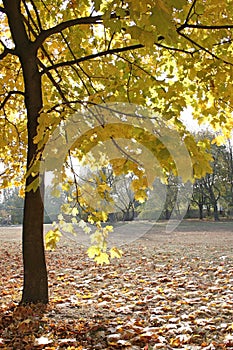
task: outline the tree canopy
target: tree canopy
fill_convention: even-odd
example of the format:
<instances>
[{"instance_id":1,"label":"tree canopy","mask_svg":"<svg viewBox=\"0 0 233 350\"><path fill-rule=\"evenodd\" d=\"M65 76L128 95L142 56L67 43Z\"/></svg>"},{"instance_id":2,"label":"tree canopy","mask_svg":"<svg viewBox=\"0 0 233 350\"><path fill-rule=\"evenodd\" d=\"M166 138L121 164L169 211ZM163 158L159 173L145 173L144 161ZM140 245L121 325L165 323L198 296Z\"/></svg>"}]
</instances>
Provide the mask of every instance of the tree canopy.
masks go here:
<instances>
[{"instance_id":1,"label":"tree canopy","mask_svg":"<svg viewBox=\"0 0 233 350\"><path fill-rule=\"evenodd\" d=\"M181 113L188 106L192 106L193 116L200 122L208 122L215 130L222 131L215 141L219 143L230 136L233 125L232 109L233 101L232 87L233 51L232 33L233 25L233 5L231 0L165 0L128 1L116 0L71 0L61 1L17 0L13 1L3 0L0 4L1 34L1 44L0 63L1 67L0 118L2 136L0 140L1 178L1 187L24 185L26 177L26 188L23 231L23 245L25 272L25 279L23 301L47 300L47 280L43 247L43 179L39 174L44 149L54 131L60 130L61 135L65 124L75 112L81 113L86 124L90 123L86 113L90 107L123 103L146 107L160 118L157 122L169 129L173 128L187 148L191 158L195 177L201 177L209 168L210 156L204 151L208 146L208 140L196 143L186 130L181 121ZM66 155L81 158L87 153L91 143L97 137L97 143L102 143L105 136L113 141L122 134L121 126L112 131L107 128L108 136L87 132ZM159 162L164 172L177 167L171 159L171 153L160 144ZM133 128L128 127L127 139L145 140L148 135L137 126ZM40 272L37 281L33 272L37 265ZM64 171L60 171L64 181L68 181ZM98 119L100 131L105 124ZM151 145L160 139L151 137ZM145 180L144 176L136 191ZM29 264L33 256L34 264ZM37 289L40 280L41 290Z\"/></svg>"},{"instance_id":2,"label":"tree canopy","mask_svg":"<svg viewBox=\"0 0 233 350\"><path fill-rule=\"evenodd\" d=\"M20 51L25 50L34 51L37 57L37 66L42 78L43 94L43 106L40 112L37 136L34 140L41 146L48 138L48 133L64 118L85 103L121 102L128 101L132 103L147 105L152 109L159 112L166 120L170 119L179 125L180 112L188 105L192 106L194 116L200 121L209 121L214 128L220 128L228 134L232 126L232 96L231 91L232 63L232 17L231 0L226 5L225 1L184 1L139 1L135 2L125 1L70 1L53 3L36 1L17 1L15 5L11 4L1 8L1 44L2 48L1 59L1 107L3 111L1 121L4 128L5 137L1 139L2 160L8 167L2 178L5 186L13 180L18 184L19 171L25 163L26 123L24 101L24 79ZM22 32L16 31L15 24L8 14L13 11L17 3L18 15L22 17ZM9 170L8 164L12 164Z\"/></svg>"}]
</instances>

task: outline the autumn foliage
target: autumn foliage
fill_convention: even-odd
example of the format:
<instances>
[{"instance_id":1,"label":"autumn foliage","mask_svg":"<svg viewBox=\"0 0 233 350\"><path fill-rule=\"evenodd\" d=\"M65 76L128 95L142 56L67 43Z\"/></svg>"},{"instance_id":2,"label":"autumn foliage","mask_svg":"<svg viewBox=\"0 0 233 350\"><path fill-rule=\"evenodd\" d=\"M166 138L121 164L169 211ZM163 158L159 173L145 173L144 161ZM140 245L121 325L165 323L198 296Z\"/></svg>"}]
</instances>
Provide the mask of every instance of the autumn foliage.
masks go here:
<instances>
[{"instance_id":1,"label":"autumn foliage","mask_svg":"<svg viewBox=\"0 0 233 350\"><path fill-rule=\"evenodd\" d=\"M1 119L0 157L1 161L1 188L16 186L20 188L20 195L25 197L23 227L23 257L24 275L22 303L48 302L48 280L44 248L43 224L44 210L44 176L45 150L54 135L61 137L61 147L51 147L54 157L62 161L61 167L54 166L54 189L57 194L57 183L69 188L68 167L72 175L74 189L69 208L64 206L66 214L73 216L74 202L88 212L88 222L96 226L96 234L93 238L93 247L89 248L89 255L101 263L109 261L109 257L121 256L121 252L116 248L109 253L107 249L107 229L101 224L108 219L105 210L100 210L94 195L93 206L82 198L86 188L77 183L72 161L89 162L92 148L110 141L127 161L128 170L118 166L120 161L115 159L112 163L115 173L126 175L131 171L136 177L131 184L138 202L146 200L150 185L145 173L144 165L130 159L131 144L136 142L140 146L138 153L145 146L158 160L161 170L160 176L165 183L170 171L183 178L177 160L172 157L171 147L159 139L163 130L173 130L179 137L173 148L181 150L184 144L190 159L187 169L196 177L201 177L211 171L210 164L211 158L208 153L209 141L196 142L182 123L181 115L188 106L199 123L206 122L219 133L213 142L219 144L230 137L233 124L232 109L232 28L233 9L232 1L214 0L119 1L83 0L51 1L1 0L0 5L1 35L0 73L1 89L0 95ZM142 128L130 120L133 114L120 111L113 129L106 121L104 113L99 115L100 108L107 109L111 115L116 112L108 106L137 106L132 117L142 123ZM73 129L78 130L85 125L87 130L74 141L63 156L64 146L69 139L66 126L75 114L82 118ZM46 241L54 246L67 224L61 215ZM107 185L103 181L95 187L99 197L107 195ZM148 134L143 124L145 119L155 124L152 133ZM122 133L130 145L123 147L117 142ZM103 151L96 160L100 163L106 161ZM150 114L145 117L140 108L150 110ZM93 124L93 120L97 121L97 130ZM184 180L193 180L188 175Z\"/></svg>"}]
</instances>

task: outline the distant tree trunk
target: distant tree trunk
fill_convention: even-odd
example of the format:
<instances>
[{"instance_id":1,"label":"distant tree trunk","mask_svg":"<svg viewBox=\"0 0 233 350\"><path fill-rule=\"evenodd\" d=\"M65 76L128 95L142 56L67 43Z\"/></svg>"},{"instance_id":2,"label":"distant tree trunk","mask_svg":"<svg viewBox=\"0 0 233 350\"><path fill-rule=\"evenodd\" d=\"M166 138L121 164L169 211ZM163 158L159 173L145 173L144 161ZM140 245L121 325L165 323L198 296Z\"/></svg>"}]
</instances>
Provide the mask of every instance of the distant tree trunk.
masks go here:
<instances>
[{"instance_id":1,"label":"distant tree trunk","mask_svg":"<svg viewBox=\"0 0 233 350\"><path fill-rule=\"evenodd\" d=\"M233 146L231 141L229 138L228 142L229 150L229 161L228 159L229 165L229 172L228 170L230 185L230 193L231 197L229 201L229 207L231 208L230 211L230 215L232 215L233 211Z\"/></svg>"},{"instance_id":2,"label":"distant tree trunk","mask_svg":"<svg viewBox=\"0 0 233 350\"><path fill-rule=\"evenodd\" d=\"M201 221L204 217L203 212L203 204L201 203L198 204L199 212L199 218Z\"/></svg>"},{"instance_id":3,"label":"distant tree trunk","mask_svg":"<svg viewBox=\"0 0 233 350\"><path fill-rule=\"evenodd\" d=\"M216 221L220 221L219 217L218 210L217 202L215 202L213 207L214 209L214 220Z\"/></svg>"},{"instance_id":4,"label":"distant tree trunk","mask_svg":"<svg viewBox=\"0 0 233 350\"><path fill-rule=\"evenodd\" d=\"M170 213L169 209L166 208L165 211L165 219L167 220L171 219L170 218L171 213Z\"/></svg>"},{"instance_id":5,"label":"distant tree trunk","mask_svg":"<svg viewBox=\"0 0 233 350\"><path fill-rule=\"evenodd\" d=\"M122 210L123 216L123 221L129 221L130 220L130 216L129 211L127 208L126 210Z\"/></svg>"},{"instance_id":6,"label":"distant tree trunk","mask_svg":"<svg viewBox=\"0 0 233 350\"><path fill-rule=\"evenodd\" d=\"M208 204L206 205L207 211L207 216L210 217L211 215L211 209L210 204Z\"/></svg>"},{"instance_id":7,"label":"distant tree trunk","mask_svg":"<svg viewBox=\"0 0 233 350\"><path fill-rule=\"evenodd\" d=\"M24 283L22 299L21 303L35 303L39 302L48 303L48 284L45 257L43 235L43 215L44 211L43 204L43 180L41 186L35 191L26 192L24 207L23 228L23 252L24 274ZM23 72L25 96L25 104L27 112L28 149L27 152L27 168L28 170L37 153L37 145L33 143L33 139L37 133L38 117L42 107L42 91L41 78L37 64L37 51L33 44L29 39L25 30L23 19L20 10L20 0L8 1L10 0L4 0L4 5L7 12L9 24L15 44L17 54L20 60ZM29 176L26 181L26 187L36 178Z\"/></svg>"},{"instance_id":8,"label":"distant tree trunk","mask_svg":"<svg viewBox=\"0 0 233 350\"><path fill-rule=\"evenodd\" d=\"M210 195L210 202L213 208L214 219L215 221L219 221L220 220L219 218L218 209L217 202L218 204L218 199L215 195L212 188L209 189Z\"/></svg>"},{"instance_id":9,"label":"distant tree trunk","mask_svg":"<svg viewBox=\"0 0 233 350\"><path fill-rule=\"evenodd\" d=\"M131 216L131 220L134 220L135 216L135 208L133 203L132 205L132 209Z\"/></svg>"}]
</instances>

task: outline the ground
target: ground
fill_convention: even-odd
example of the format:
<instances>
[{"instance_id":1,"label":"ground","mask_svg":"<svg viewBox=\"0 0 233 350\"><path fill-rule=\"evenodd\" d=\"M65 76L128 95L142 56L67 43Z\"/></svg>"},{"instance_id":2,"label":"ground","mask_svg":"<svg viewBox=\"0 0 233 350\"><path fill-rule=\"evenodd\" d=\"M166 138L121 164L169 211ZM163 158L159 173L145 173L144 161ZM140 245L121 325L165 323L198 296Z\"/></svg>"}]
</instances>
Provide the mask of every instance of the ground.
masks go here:
<instances>
[{"instance_id":1,"label":"ground","mask_svg":"<svg viewBox=\"0 0 233 350\"><path fill-rule=\"evenodd\" d=\"M72 240L65 236L56 251L46 253L49 276L50 304L45 308L39 305L29 307L17 306L21 296L22 280L22 269L20 235L20 228L0 228L1 279L0 290L1 297L0 312L0 349L79 349L129 349L133 350L146 349L150 350L155 349L233 349L233 222L209 222L192 220L182 222L173 232L167 233L163 222L145 226L140 222L118 227L116 243L125 251L121 260L114 260L111 265L98 266L86 256L86 242L84 238Z\"/></svg>"}]
</instances>

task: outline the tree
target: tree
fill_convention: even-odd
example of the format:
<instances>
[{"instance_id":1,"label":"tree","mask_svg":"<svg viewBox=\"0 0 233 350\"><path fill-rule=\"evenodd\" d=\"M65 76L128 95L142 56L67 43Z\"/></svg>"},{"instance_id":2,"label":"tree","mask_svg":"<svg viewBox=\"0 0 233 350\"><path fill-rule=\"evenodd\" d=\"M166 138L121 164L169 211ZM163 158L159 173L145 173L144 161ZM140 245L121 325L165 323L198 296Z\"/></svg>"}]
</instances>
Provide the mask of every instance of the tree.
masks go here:
<instances>
[{"instance_id":1,"label":"tree","mask_svg":"<svg viewBox=\"0 0 233 350\"><path fill-rule=\"evenodd\" d=\"M125 221L129 221L134 219L135 215L135 206L137 206L136 199L135 201L134 193L131 187L131 183L133 179L133 175L129 173L128 177L121 176L117 177L114 177L111 188L112 188L111 193L111 197L113 198L114 204L116 211L121 212L122 212L122 220Z\"/></svg>"},{"instance_id":2,"label":"tree","mask_svg":"<svg viewBox=\"0 0 233 350\"><path fill-rule=\"evenodd\" d=\"M192 202L198 205L199 211L199 218L203 219L204 215L203 211L206 206L208 215L211 215L211 207L213 210L214 218L217 222L219 219L219 208L221 203L221 206L230 207L232 194L231 189L232 189L232 185L231 148L229 139L226 145L216 145L215 142L214 134L209 132L203 132L196 136L200 141L206 139L210 140L209 151L213 158L212 165L212 169L211 173L207 173L203 178L195 180L194 187L192 198Z\"/></svg>"},{"instance_id":3,"label":"tree","mask_svg":"<svg viewBox=\"0 0 233 350\"><path fill-rule=\"evenodd\" d=\"M180 120L180 113L188 105L192 105L194 117L209 122L215 128L221 128L227 138L233 125L232 112L233 98L231 80L233 65L231 54L232 46L232 27L233 7L231 2L206 0L152 1L132 1L70 0L64 1L2 0L0 5L1 33L1 52L0 56L1 68L1 132L0 151L3 168L1 172L2 187L23 183L25 179L22 175L26 170L26 187L24 207L23 236L24 284L22 302L48 302L48 287L43 238L43 176L39 171L43 150L50 136L59 124L61 126L76 111L107 102L128 102L148 106L152 111L160 113L163 119L180 132L180 140L184 140L192 158L195 175L202 176L208 168L209 159L203 148L197 145L185 129ZM152 148L155 143L160 149L160 165L168 172L175 166L166 150L153 139L136 128ZM83 142L73 152L73 156L78 156L88 150ZM87 133L83 138L89 143L91 134ZM128 129L128 138L133 138L130 128ZM64 171L61 175L66 176Z\"/></svg>"},{"instance_id":4,"label":"tree","mask_svg":"<svg viewBox=\"0 0 233 350\"><path fill-rule=\"evenodd\" d=\"M102 203L102 207L107 206L111 203L111 212L109 216L108 214L108 219L115 221L121 220L126 221L133 220L135 215L135 206L137 206L132 185L136 180L135 175L129 171L125 176L123 175L115 176L112 166L102 168L96 172L94 179L95 180L93 184L96 188L102 198L105 202L105 204ZM90 171L86 173L86 182L93 180L93 173ZM89 216L91 213L89 211ZM85 183L82 185L85 186Z\"/></svg>"},{"instance_id":5,"label":"tree","mask_svg":"<svg viewBox=\"0 0 233 350\"><path fill-rule=\"evenodd\" d=\"M204 217L204 206L207 205L206 200L206 196L204 191L203 180L201 179L195 181L193 193L192 198L192 202L196 204L198 206L199 212L199 218L201 221Z\"/></svg>"},{"instance_id":6,"label":"tree","mask_svg":"<svg viewBox=\"0 0 233 350\"><path fill-rule=\"evenodd\" d=\"M205 189L206 195L207 204L211 204L209 205L212 206L214 214L214 217L215 221L219 221L218 207L218 203L220 196L220 190L215 181L215 174L207 174L203 179L203 184Z\"/></svg>"},{"instance_id":7,"label":"tree","mask_svg":"<svg viewBox=\"0 0 233 350\"><path fill-rule=\"evenodd\" d=\"M0 204L0 210L6 213L2 216L4 217L0 219L0 223L2 224L6 223L11 224L20 224L22 223L23 211L23 198L19 196L19 190L16 188L13 189L7 188L3 190L2 195L2 201Z\"/></svg>"},{"instance_id":8,"label":"tree","mask_svg":"<svg viewBox=\"0 0 233 350\"><path fill-rule=\"evenodd\" d=\"M228 139L228 141L223 156L224 162L225 176L224 180L225 188L225 194L224 198L226 202L228 210L228 213L231 217L233 213L233 147L231 139Z\"/></svg>"},{"instance_id":9,"label":"tree","mask_svg":"<svg viewBox=\"0 0 233 350\"><path fill-rule=\"evenodd\" d=\"M59 213L63 204L67 202L66 198L64 198L64 195L58 198L53 195L52 193L52 189L50 185L49 185L45 187L44 202L44 207L45 213L44 222L47 223L51 223L56 220Z\"/></svg>"}]
</instances>

